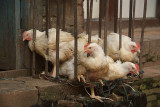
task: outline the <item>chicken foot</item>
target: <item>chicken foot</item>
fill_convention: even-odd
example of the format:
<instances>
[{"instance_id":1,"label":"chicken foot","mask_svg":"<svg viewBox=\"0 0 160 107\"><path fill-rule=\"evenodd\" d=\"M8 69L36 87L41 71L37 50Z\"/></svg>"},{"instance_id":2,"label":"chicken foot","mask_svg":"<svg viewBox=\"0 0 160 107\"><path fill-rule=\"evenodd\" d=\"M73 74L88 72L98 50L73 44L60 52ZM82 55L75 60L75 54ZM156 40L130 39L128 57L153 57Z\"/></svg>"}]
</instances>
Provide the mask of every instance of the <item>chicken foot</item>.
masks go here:
<instances>
[{"instance_id":1,"label":"chicken foot","mask_svg":"<svg viewBox=\"0 0 160 107\"><path fill-rule=\"evenodd\" d=\"M90 87L91 93L90 97L96 99L101 102L103 102L101 99L103 98L99 96L95 96L94 87Z\"/></svg>"},{"instance_id":2,"label":"chicken foot","mask_svg":"<svg viewBox=\"0 0 160 107\"><path fill-rule=\"evenodd\" d=\"M78 75L77 78L80 83L80 79L82 79L85 84L86 82L85 77L82 75Z\"/></svg>"},{"instance_id":3,"label":"chicken foot","mask_svg":"<svg viewBox=\"0 0 160 107\"><path fill-rule=\"evenodd\" d=\"M104 86L104 84L102 80L103 79L98 79L98 81L102 84L100 85Z\"/></svg>"}]
</instances>

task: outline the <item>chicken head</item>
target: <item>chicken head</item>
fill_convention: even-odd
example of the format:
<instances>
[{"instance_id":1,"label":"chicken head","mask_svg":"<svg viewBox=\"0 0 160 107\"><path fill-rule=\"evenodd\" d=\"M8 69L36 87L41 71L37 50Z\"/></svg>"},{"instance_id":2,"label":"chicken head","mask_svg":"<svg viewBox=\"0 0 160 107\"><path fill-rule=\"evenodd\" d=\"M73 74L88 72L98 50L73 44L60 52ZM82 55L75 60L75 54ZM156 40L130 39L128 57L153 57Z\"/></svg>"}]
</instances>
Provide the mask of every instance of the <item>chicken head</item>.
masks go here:
<instances>
[{"instance_id":1,"label":"chicken head","mask_svg":"<svg viewBox=\"0 0 160 107\"><path fill-rule=\"evenodd\" d=\"M132 53L136 52L140 53L140 49L141 47L139 43L137 42L133 42L135 43L131 45L130 48Z\"/></svg>"},{"instance_id":2,"label":"chicken head","mask_svg":"<svg viewBox=\"0 0 160 107\"><path fill-rule=\"evenodd\" d=\"M88 53L89 54L100 53L100 52L104 53L102 47L100 46L96 43L89 43L84 46L84 51Z\"/></svg>"},{"instance_id":3,"label":"chicken head","mask_svg":"<svg viewBox=\"0 0 160 107\"><path fill-rule=\"evenodd\" d=\"M139 73L139 68L138 64L135 64L131 63L128 69L129 70L131 74L136 74L138 77Z\"/></svg>"},{"instance_id":4,"label":"chicken head","mask_svg":"<svg viewBox=\"0 0 160 107\"><path fill-rule=\"evenodd\" d=\"M32 37L32 33L25 31L23 33L23 41L28 40L26 41L30 41Z\"/></svg>"}]
</instances>

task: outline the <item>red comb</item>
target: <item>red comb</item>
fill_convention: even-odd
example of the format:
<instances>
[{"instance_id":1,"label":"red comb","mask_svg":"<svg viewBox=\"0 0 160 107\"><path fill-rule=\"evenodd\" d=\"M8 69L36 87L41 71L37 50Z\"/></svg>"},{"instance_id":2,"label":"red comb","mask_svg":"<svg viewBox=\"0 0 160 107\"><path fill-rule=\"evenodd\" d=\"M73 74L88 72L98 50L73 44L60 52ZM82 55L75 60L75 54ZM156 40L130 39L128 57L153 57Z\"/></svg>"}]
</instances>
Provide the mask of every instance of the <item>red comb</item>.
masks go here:
<instances>
[{"instance_id":1,"label":"red comb","mask_svg":"<svg viewBox=\"0 0 160 107\"><path fill-rule=\"evenodd\" d=\"M87 48L90 43L89 43L85 45L84 48L85 50Z\"/></svg>"},{"instance_id":2,"label":"red comb","mask_svg":"<svg viewBox=\"0 0 160 107\"><path fill-rule=\"evenodd\" d=\"M135 42L138 48L140 49L141 47L139 43L140 42Z\"/></svg>"},{"instance_id":3,"label":"red comb","mask_svg":"<svg viewBox=\"0 0 160 107\"><path fill-rule=\"evenodd\" d=\"M136 64L135 65L137 69L138 72L139 70L139 66L140 65Z\"/></svg>"},{"instance_id":4,"label":"red comb","mask_svg":"<svg viewBox=\"0 0 160 107\"><path fill-rule=\"evenodd\" d=\"M26 31L24 31L22 35L23 37L24 38Z\"/></svg>"}]
</instances>

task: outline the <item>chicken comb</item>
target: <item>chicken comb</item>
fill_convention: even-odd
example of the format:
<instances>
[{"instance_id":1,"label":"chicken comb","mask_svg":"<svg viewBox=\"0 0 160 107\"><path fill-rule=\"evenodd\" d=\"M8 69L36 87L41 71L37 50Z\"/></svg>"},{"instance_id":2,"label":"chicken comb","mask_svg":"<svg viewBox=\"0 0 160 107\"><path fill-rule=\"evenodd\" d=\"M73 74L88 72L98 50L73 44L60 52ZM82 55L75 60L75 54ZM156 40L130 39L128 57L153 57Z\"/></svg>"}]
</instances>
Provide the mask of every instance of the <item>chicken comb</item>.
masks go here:
<instances>
[{"instance_id":1,"label":"chicken comb","mask_svg":"<svg viewBox=\"0 0 160 107\"><path fill-rule=\"evenodd\" d=\"M140 49L141 47L139 43L140 42L135 42L138 48Z\"/></svg>"},{"instance_id":2,"label":"chicken comb","mask_svg":"<svg viewBox=\"0 0 160 107\"><path fill-rule=\"evenodd\" d=\"M26 31L24 31L22 35L23 37L24 38Z\"/></svg>"},{"instance_id":3,"label":"chicken comb","mask_svg":"<svg viewBox=\"0 0 160 107\"><path fill-rule=\"evenodd\" d=\"M89 43L87 43L84 47L85 50L88 46L89 45L91 44Z\"/></svg>"},{"instance_id":4,"label":"chicken comb","mask_svg":"<svg viewBox=\"0 0 160 107\"><path fill-rule=\"evenodd\" d=\"M137 71L139 71L139 65L137 64L135 64Z\"/></svg>"}]
</instances>

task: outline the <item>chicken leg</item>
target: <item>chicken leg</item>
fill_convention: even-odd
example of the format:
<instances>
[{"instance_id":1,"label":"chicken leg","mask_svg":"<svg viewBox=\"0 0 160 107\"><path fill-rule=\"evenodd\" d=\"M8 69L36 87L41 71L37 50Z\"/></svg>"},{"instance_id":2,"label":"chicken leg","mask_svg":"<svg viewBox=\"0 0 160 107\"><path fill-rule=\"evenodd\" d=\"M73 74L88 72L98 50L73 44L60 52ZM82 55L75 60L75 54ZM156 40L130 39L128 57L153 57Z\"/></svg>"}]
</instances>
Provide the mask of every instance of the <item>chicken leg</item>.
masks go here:
<instances>
[{"instance_id":1,"label":"chicken leg","mask_svg":"<svg viewBox=\"0 0 160 107\"><path fill-rule=\"evenodd\" d=\"M54 66L51 76L54 77L56 77L56 66Z\"/></svg>"},{"instance_id":2,"label":"chicken leg","mask_svg":"<svg viewBox=\"0 0 160 107\"><path fill-rule=\"evenodd\" d=\"M100 85L104 86L104 84L102 80L103 79L98 79L98 81L102 84Z\"/></svg>"},{"instance_id":3,"label":"chicken leg","mask_svg":"<svg viewBox=\"0 0 160 107\"><path fill-rule=\"evenodd\" d=\"M100 96L95 96L94 87L90 87L91 93L90 97L96 99L101 102L104 102L102 101Z\"/></svg>"}]
</instances>

